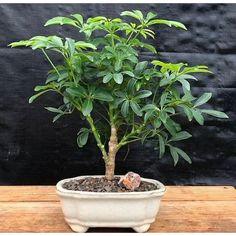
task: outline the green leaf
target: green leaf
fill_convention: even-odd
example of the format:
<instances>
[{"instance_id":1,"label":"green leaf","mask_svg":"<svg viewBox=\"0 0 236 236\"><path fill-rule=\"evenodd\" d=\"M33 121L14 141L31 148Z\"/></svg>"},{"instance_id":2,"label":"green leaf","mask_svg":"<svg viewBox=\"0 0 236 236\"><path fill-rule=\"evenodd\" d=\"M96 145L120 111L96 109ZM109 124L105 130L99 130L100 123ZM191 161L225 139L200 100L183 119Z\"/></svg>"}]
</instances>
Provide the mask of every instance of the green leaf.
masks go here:
<instances>
[{"instance_id":1,"label":"green leaf","mask_svg":"<svg viewBox=\"0 0 236 236\"><path fill-rule=\"evenodd\" d=\"M130 106L131 108L137 116L142 116L141 108L140 107L136 102L132 101L130 101Z\"/></svg>"},{"instance_id":2,"label":"green leaf","mask_svg":"<svg viewBox=\"0 0 236 236\"><path fill-rule=\"evenodd\" d=\"M114 93L117 97L124 98L125 98L126 95L127 94L121 91L115 91Z\"/></svg>"},{"instance_id":3,"label":"green leaf","mask_svg":"<svg viewBox=\"0 0 236 236\"><path fill-rule=\"evenodd\" d=\"M162 87L171 83L174 78L175 80L175 73L170 74L172 75L167 75L167 76L162 78L160 82L160 87Z\"/></svg>"},{"instance_id":4,"label":"green leaf","mask_svg":"<svg viewBox=\"0 0 236 236\"><path fill-rule=\"evenodd\" d=\"M157 60L153 60L151 63L156 66L165 67L167 64L161 61Z\"/></svg>"},{"instance_id":5,"label":"green leaf","mask_svg":"<svg viewBox=\"0 0 236 236\"><path fill-rule=\"evenodd\" d=\"M172 157L174 161L174 165L175 167L178 162L179 158L179 157L178 153L176 149L177 148L170 145L169 146L170 152Z\"/></svg>"},{"instance_id":6,"label":"green leaf","mask_svg":"<svg viewBox=\"0 0 236 236\"><path fill-rule=\"evenodd\" d=\"M135 68L135 72L139 74L140 73L145 69L147 68L148 62L146 61L142 61L144 62L140 62L136 64Z\"/></svg>"},{"instance_id":7,"label":"green leaf","mask_svg":"<svg viewBox=\"0 0 236 236\"><path fill-rule=\"evenodd\" d=\"M172 107L167 107L166 106L165 111L172 114L175 114L175 109Z\"/></svg>"},{"instance_id":8,"label":"green leaf","mask_svg":"<svg viewBox=\"0 0 236 236\"><path fill-rule=\"evenodd\" d=\"M143 18L143 13L142 15L141 11L137 10L133 10L133 12L131 11L124 11L119 15L124 16L129 16L136 19L141 22L142 22Z\"/></svg>"},{"instance_id":9,"label":"green leaf","mask_svg":"<svg viewBox=\"0 0 236 236\"><path fill-rule=\"evenodd\" d=\"M174 122L172 119L168 118L165 123L163 123L165 127L172 136L176 136L175 135L180 129L180 125Z\"/></svg>"},{"instance_id":10,"label":"green leaf","mask_svg":"<svg viewBox=\"0 0 236 236\"><path fill-rule=\"evenodd\" d=\"M20 41L11 43L7 46L13 47L11 48L24 46L28 47L26 46L31 46L33 42L30 40L22 40Z\"/></svg>"},{"instance_id":11,"label":"green leaf","mask_svg":"<svg viewBox=\"0 0 236 236\"><path fill-rule=\"evenodd\" d=\"M211 73L213 72L209 71L207 66L202 65L198 65L193 67L189 67L183 68L185 69L181 72L185 74L194 73Z\"/></svg>"},{"instance_id":12,"label":"green leaf","mask_svg":"<svg viewBox=\"0 0 236 236\"><path fill-rule=\"evenodd\" d=\"M75 49L75 40L68 38L66 38L66 40L65 45L68 50L70 56L72 57L74 55Z\"/></svg>"},{"instance_id":13,"label":"green leaf","mask_svg":"<svg viewBox=\"0 0 236 236\"><path fill-rule=\"evenodd\" d=\"M145 113L144 118L145 123L152 115L153 115L154 111L150 110L149 111Z\"/></svg>"},{"instance_id":14,"label":"green leaf","mask_svg":"<svg viewBox=\"0 0 236 236\"><path fill-rule=\"evenodd\" d=\"M131 76L129 77L133 77L136 76L132 73L134 72L129 71L124 71L121 73Z\"/></svg>"},{"instance_id":15,"label":"green leaf","mask_svg":"<svg viewBox=\"0 0 236 236\"><path fill-rule=\"evenodd\" d=\"M180 156L186 161L187 161L190 165L192 162L189 156L182 150L176 147L175 148L175 149Z\"/></svg>"},{"instance_id":16,"label":"green leaf","mask_svg":"<svg viewBox=\"0 0 236 236\"><path fill-rule=\"evenodd\" d=\"M161 110L166 102L168 94L167 93L163 93L161 96L160 102L161 108Z\"/></svg>"},{"instance_id":17,"label":"green leaf","mask_svg":"<svg viewBox=\"0 0 236 236\"><path fill-rule=\"evenodd\" d=\"M191 75L187 74L184 74L179 76L176 78L181 79L191 79L196 81L199 80L195 77Z\"/></svg>"},{"instance_id":18,"label":"green leaf","mask_svg":"<svg viewBox=\"0 0 236 236\"><path fill-rule=\"evenodd\" d=\"M37 91L45 90L51 87L50 85L43 85L41 86L36 86L34 89L34 91L39 92Z\"/></svg>"},{"instance_id":19,"label":"green leaf","mask_svg":"<svg viewBox=\"0 0 236 236\"><path fill-rule=\"evenodd\" d=\"M130 61L133 63L137 63L138 61L137 57L133 55L130 56L126 59Z\"/></svg>"},{"instance_id":20,"label":"green leaf","mask_svg":"<svg viewBox=\"0 0 236 236\"><path fill-rule=\"evenodd\" d=\"M29 103L31 103L40 96L45 93L51 90L45 90L41 92L34 95L29 98Z\"/></svg>"},{"instance_id":21,"label":"green leaf","mask_svg":"<svg viewBox=\"0 0 236 236\"><path fill-rule=\"evenodd\" d=\"M89 129L85 128L81 128L81 129L78 134L77 137L77 143L80 148L84 146L84 144L85 146L88 140L89 132L90 132Z\"/></svg>"},{"instance_id":22,"label":"green leaf","mask_svg":"<svg viewBox=\"0 0 236 236\"><path fill-rule=\"evenodd\" d=\"M148 12L148 13L146 17L147 22L148 21L156 17L157 15L157 14L152 12Z\"/></svg>"},{"instance_id":23,"label":"green leaf","mask_svg":"<svg viewBox=\"0 0 236 236\"><path fill-rule=\"evenodd\" d=\"M47 78L46 83L46 84L56 80L60 77L59 76L57 73L50 73Z\"/></svg>"},{"instance_id":24,"label":"green leaf","mask_svg":"<svg viewBox=\"0 0 236 236\"><path fill-rule=\"evenodd\" d=\"M155 24L164 24L169 26L170 27L175 26L173 27L180 28L186 30L187 30L187 29L184 24L180 23L181 22L167 20L157 19L153 19L155 20L151 20L147 25L149 26Z\"/></svg>"},{"instance_id":25,"label":"green leaf","mask_svg":"<svg viewBox=\"0 0 236 236\"><path fill-rule=\"evenodd\" d=\"M64 114L65 113L61 110L53 107L45 107L45 109L51 112L56 113Z\"/></svg>"},{"instance_id":26,"label":"green leaf","mask_svg":"<svg viewBox=\"0 0 236 236\"><path fill-rule=\"evenodd\" d=\"M93 94L94 98L102 101L105 101L109 102L114 100L110 92L105 89L101 88L98 88L98 90L97 88Z\"/></svg>"},{"instance_id":27,"label":"green leaf","mask_svg":"<svg viewBox=\"0 0 236 236\"><path fill-rule=\"evenodd\" d=\"M148 90L140 90L142 91L138 91L136 94L135 98L138 99L144 98L148 97L152 95L152 92Z\"/></svg>"},{"instance_id":28,"label":"green leaf","mask_svg":"<svg viewBox=\"0 0 236 236\"><path fill-rule=\"evenodd\" d=\"M168 115L165 111L161 111L160 114L160 118L163 123L166 123L167 117L168 119Z\"/></svg>"},{"instance_id":29,"label":"green leaf","mask_svg":"<svg viewBox=\"0 0 236 236\"><path fill-rule=\"evenodd\" d=\"M107 75L109 73L111 73L106 70L103 71L101 71L96 74L98 78L99 77L103 77Z\"/></svg>"},{"instance_id":30,"label":"green leaf","mask_svg":"<svg viewBox=\"0 0 236 236\"><path fill-rule=\"evenodd\" d=\"M122 66L122 61L121 60L117 60L115 63L115 68L114 66L115 70L116 72L117 70L117 72L121 70Z\"/></svg>"},{"instance_id":31,"label":"green leaf","mask_svg":"<svg viewBox=\"0 0 236 236\"><path fill-rule=\"evenodd\" d=\"M147 39L147 35L145 31L144 30L140 30L139 34L140 33L145 39Z\"/></svg>"},{"instance_id":32,"label":"green leaf","mask_svg":"<svg viewBox=\"0 0 236 236\"><path fill-rule=\"evenodd\" d=\"M187 106L183 104L179 104L178 106L182 107L184 111L184 112L186 115L189 121L192 121L193 117L193 114L192 109Z\"/></svg>"},{"instance_id":33,"label":"green leaf","mask_svg":"<svg viewBox=\"0 0 236 236\"><path fill-rule=\"evenodd\" d=\"M157 54L155 53L157 53L156 48L149 44L147 44L143 43L142 46L143 47L147 49L153 53Z\"/></svg>"},{"instance_id":34,"label":"green leaf","mask_svg":"<svg viewBox=\"0 0 236 236\"><path fill-rule=\"evenodd\" d=\"M199 109L195 109L194 111L193 109L193 116L197 122L201 125L205 124L204 123L204 119L202 115L200 110Z\"/></svg>"},{"instance_id":35,"label":"green leaf","mask_svg":"<svg viewBox=\"0 0 236 236\"><path fill-rule=\"evenodd\" d=\"M181 131L181 132L175 134L170 140L171 141L178 141L187 139L193 136L189 133L185 131Z\"/></svg>"},{"instance_id":36,"label":"green leaf","mask_svg":"<svg viewBox=\"0 0 236 236\"><path fill-rule=\"evenodd\" d=\"M143 20L143 15L141 11L139 10L133 10L133 11L138 17L141 23Z\"/></svg>"},{"instance_id":37,"label":"green leaf","mask_svg":"<svg viewBox=\"0 0 236 236\"><path fill-rule=\"evenodd\" d=\"M80 24L82 27L83 23L83 19L82 15L78 14L72 14L71 16L75 18Z\"/></svg>"},{"instance_id":38,"label":"green leaf","mask_svg":"<svg viewBox=\"0 0 236 236\"><path fill-rule=\"evenodd\" d=\"M103 16L97 16L95 17L90 17L87 21L87 23L94 23L95 22L100 23L100 21L105 22L103 21L107 21L107 18Z\"/></svg>"},{"instance_id":39,"label":"green leaf","mask_svg":"<svg viewBox=\"0 0 236 236\"><path fill-rule=\"evenodd\" d=\"M183 79L179 79L179 81L182 85L182 86L188 90L189 92L190 88L190 83L186 80L182 78Z\"/></svg>"},{"instance_id":40,"label":"green leaf","mask_svg":"<svg viewBox=\"0 0 236 236\"><path fill-rule=\"evenodd\" d=\"M212 93L205 93L200 97L199 97L195 103L194 107L197 107L203 104L204 104L209 101L212 96Z\"/></svg>"},{"instance_id":41,"label":"green leaf","mask_svg":"<svg viewBox=\"0 0 236 236\"><path fill-rule=\"evenodd\" d=\"M134 47L138 47L145 48L152 52L153 53L157 54L155 53L157 53L156 48L149 44L144 43L138 40L138 39L134 39L130 41L130 44L134 46Z\"/></svg>"},{"instance_id":42,"label":"green leaf","mask_svg":"<svg viewBox=\"0 0 236 236\"><path fill-rule=\"evenodd\" d=\"M140 32L140 33L146 40L147 36L147 35L154 39L155 37L155 32L149 29L142 29Z\"/></svg>"},{"instance_id":43,"label":"green leaf","mask_svg":"<svg viewBox=\"0 0 236 236\"><path fill-rule=\"evenodd\" d=\"M64 80L62 79L66 79L69 75L67 71L60 71L60 77L59 75L57 80L58 82Z\"/></svg>"},{"instance_id":44,"label":"green leaf","mask_svg":"<svg viewBox=\"0 0 236 236\"><path fill-rule=\"evenodd\" d=\"M110 73L106 74L103 78L103 83L107 83L112 79L113 75Z\"/></svg>"},{"instance_id":45,"label":"green leaf","mask_svg":"<svg viewBox=\"0 0 236 236\"><path fill-rule=\"evenodd\" d=\"M223 112L219 111L213 110L202 109L201 112L204 113L205 113L212 116L219 118L229 118L228 115Z\"/></svg>"},{"instance_id":46,"label":"green leaf","mask_svg":"<svg viewBox=\"0 0 236 236\"><path fill-rule=\"evenodd\" d=\"M159 108L157 108L157 106L153 104L149 104L145 105L142 109L144 111L150 110L154 111L158 111L157 110L159 111Z\"/></svg>"},{"instance_id":47,"label":"green leaf","mask_svg":"<svg viewBox=\"0 0 236 236\"><path fill-rule=\"evenodd\" d=\"M161 126L162 123L160 119L154 119L152 122L153 126L157 129ZM146 114L147 114L147 113L146 112Z\"/></svg>"},{"instance_id":48,"label":"green leaf","mask_svg":"<svg viewBox=\"0 0 236 236\"><path fill-rule=\"evenodd\" d=\"M50 43L48 47L46 48L55 48L53 47L58 48L62 48L63 46L63 42L61 38L57 36L49 36L48 38Z\"/></svg>"},{"instance_id":49,"label":"green leaf","mask_svg":"<svg viewBox=\"0 0 236 236\"><path fill-rule=\"evenodd\" d=\"M60 17L55 17L47 21L44 26L55 25L55 24L64 25L69 25L76 26L76 22L73 20L67 17L62 17L58 16Z\"/></svg>"},{"instance_id":50,"label":"green leaf","mask_svg":"<svg viewBox=\"0 0 236 236\"><path fill-rule=\"evenodd\" d=\"M75 87L70 87L66 89L66 93L67 91L71 96L78 97L85 97L87 94L85 88L82 87L82 86L79 86Z\"/></svg>"},{"instance_id":51,"label":"green leaf","mask_svg":"<svg viewBox=\"0 0 236 236\"><path fill-rule=\"evenodd\" d=\"M79 41L75 43L75 48L80 50L81 49L85 49L89 48L95 50L97 49L96 46L90 43L87 43L83 41Z\"/></svg>"},{"instance_id":52,"label":"green leaf","mask_svg":"<svg viewBox=\"0 0 236 236\"><path fill-rule=\"evenodd\" d=\"M126 93L128 94L132 94L132 96L135 90L135 88L137 81L135 79L131 78L128 83L126 87Z\"/></svg>"},{"instance_id":53,"label":"green leaf","mask_svg":"<svg viewBox=\"0 0 236 236\"><path fill-rule=\"evenodd\" d=\"M129 101L127 100L124 102L123 103L121 107L121 112L124 117L127 117L129 110Z\"/></svg>"},{"instance_id":54,"label":"green leaf","mask_svg":"<svg viewBox=\"0 0 236 236\"><path fill-rule=\"evenodd\" d=\"M125 98L116 98L114 102L114 107L117 108L120 104L126 100Z\"/></svg>"},{"instance_id":55,"label":"green leaf","mask_svg":"<svg viewBox=\"0 0 236 236\"><path fill-rule=\"evenodd\" d=\"M98 37L98 38L93 39L92 38L91 43L97 47L97 46L102 45L107 45L108 44L108 40L106 38L102 37Z\"/></svg>"},{"instance_id":56,"label":"green leaf","mask_svg":"<svg viewBox=\"0 0 236 236\"><path fill-rule=\"evenodd\" d=\"M159 158L161 159L163 156L165 152L165 143L164 139L160 134L159 136Z\"/></svg>"},{"instance_id":57,"label":"green leaf","mask_svg":"<svg viewBox=\"0 0 236 236\"><path fill-rule=\"evenodd\" d=\"M45 48L49 48L48 47L50 44L50 42L48 38L47 37L37 36L31 39L32 41L31 47L33 50Z\"/></svg>"},{"instance_id":58,"label":"green leaf","mask_svg":"<svg viewBox=\"0 0 236 236\"><path fill-rule=\"evenodd\" d=\"M82 112L84 116L86 116L90 114L93 109L93 104L91 100L89 99L87 99L83 102L82 107Z\"/></svg>"},{"instance_id":59,"label":"green leaf","mask_svg":"<svg viewBox=\"0 0 236 236\"><path fill-rule=\"evenodd\" d=\"M114 79L117 84L122 84L123 80L123 75L120 73L115 73L113 76Z\"/></svg>"},{"instance_id":60,"label":"green leaf","mask_svg":"<svg viewBox=\"0 0 236 236\"><path fill-rule=\"evenodd\" d=\"M55 123L60 117L64 115L65 114L60 113L58 114L54 117L52 122Z\"/></svg>"},{"instance_id":61,"label":"green leaf","mask_svg":"<svg viewBox=\"0 0 236 236\"><path fill-rule=\"evenodd\" d=\"M197 98L195 97L193 97L191 93L191 90L187 90L183 87L184 94L185 94L182 98L182 99L180 100L185 101L193 103L191 102Z\"/></svg>"}]
</instances>

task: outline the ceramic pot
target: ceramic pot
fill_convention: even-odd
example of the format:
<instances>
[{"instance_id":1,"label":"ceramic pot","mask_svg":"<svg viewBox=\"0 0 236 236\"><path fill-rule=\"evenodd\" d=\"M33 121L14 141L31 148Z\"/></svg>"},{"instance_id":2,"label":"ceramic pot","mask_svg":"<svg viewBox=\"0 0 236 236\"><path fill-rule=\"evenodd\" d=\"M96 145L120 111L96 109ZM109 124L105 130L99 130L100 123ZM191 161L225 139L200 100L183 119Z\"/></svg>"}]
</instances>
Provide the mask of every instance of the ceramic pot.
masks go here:
<instances>
[{"instance_id":1,"label":"ceramic pot","mask_svg":"<svg viewBox=\"0 0 236 236\"><path fill-rule=\"evenodd\" d=\"M88 177L104 177L102 176L82 176L78 177L61 180L57 183L56 187L60 200L65 220L74 232L86 232L89 227L131 227L137 232L145 232L150 228L150 224L154 222L160 207L160 201L165 192L165 186L157 180L142 178L142 181L146 181L158 185L159 189L151 191L139 192L89 192L68 190L62 187L64 183L74 179L82 179Z\"/></svg>"}]
</instances>

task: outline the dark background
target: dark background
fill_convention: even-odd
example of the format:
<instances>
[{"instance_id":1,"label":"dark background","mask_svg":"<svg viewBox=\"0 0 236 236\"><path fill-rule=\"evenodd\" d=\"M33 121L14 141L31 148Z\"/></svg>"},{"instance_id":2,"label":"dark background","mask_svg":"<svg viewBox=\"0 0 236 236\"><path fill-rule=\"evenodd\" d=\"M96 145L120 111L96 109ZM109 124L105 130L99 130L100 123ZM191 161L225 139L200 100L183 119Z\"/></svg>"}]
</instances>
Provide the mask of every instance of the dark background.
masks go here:
<instances>
[{"instance_id":1,"label":"dark background","mask_svg":"<svg viewBox=\"0 0 236 236\"><path fill-rule=\"evenodd\" d=\"M151 142L142 146L138 143L131 146L129 156L126 161L123 160L126 153L126 147L120 152L117 161L116 174L124 174L130 170L137 172L144 177L158 179L166 184L191 185L235 185L236 175L236 144L236 87L236 5L214 4L80 4L0 4L0 137L0 184L4 185L23 184L54 184L60 179L73 176L104 173L103 161L92 136L84 149L79 149L76 144L76 135L81 125L79 118L76 114L63 118L52 125L52 114L42 107L58 104L58 97L49 94L41 98L33 104L28 105L28 99L33 93L34 86L44 82L49 66L39 51L35 52L30 49L11 49L6 46L11 42L26 39L36 35L50 35L55 34L80 39L80 36L76 30L70 27L43 27L46 20L55 16L66 16L72 13L80 13L87 17L98 15L104 15L110 17L117 17L121 11L131 9L139 9L146 12L151 10L158 13L160 18L182 21L187 27L188 31L179 30L165 26L155 28L159 37L153 42L159 53L157 58L174 63L180 61L187 62L191 65L198 64L207 64L215 74L204 76L193 88L194 94L199 95L206 91L213 92L213 99L206 108L224 111L231 117L227 120L207 117L204 128L193 122L184 124L185 128L193 134L193 138L183 143L182 148L193 158L193 164L189 165L181 160L174 169L172 158L167 154L162 160L158 160L158 154L154 149L155 143ZM153 55L148 52L141 52L141 58L151 60Z\"/></svg>"}]
</instances>

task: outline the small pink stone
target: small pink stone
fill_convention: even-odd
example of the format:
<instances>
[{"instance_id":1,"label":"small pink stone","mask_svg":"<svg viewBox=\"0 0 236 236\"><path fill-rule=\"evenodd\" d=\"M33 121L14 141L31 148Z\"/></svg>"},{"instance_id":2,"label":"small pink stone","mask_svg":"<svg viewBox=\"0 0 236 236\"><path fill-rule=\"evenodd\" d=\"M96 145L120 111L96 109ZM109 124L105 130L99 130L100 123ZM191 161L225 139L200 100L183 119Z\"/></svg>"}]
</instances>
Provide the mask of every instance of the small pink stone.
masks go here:
<instances>
[{"instance_id":1,"label":"small pink stone","mask_svg":"<svg viewBox=\"0 0 236 236\"><path fill-rule=\"evenodd\" d=\"M133 190L137 189L140 185L141 181L141 176L136 173L132 172L128 172L125 176L121 177L118 183L121 187L125 187L125 188L133 191Z\"/></svg>"}]
</instances>

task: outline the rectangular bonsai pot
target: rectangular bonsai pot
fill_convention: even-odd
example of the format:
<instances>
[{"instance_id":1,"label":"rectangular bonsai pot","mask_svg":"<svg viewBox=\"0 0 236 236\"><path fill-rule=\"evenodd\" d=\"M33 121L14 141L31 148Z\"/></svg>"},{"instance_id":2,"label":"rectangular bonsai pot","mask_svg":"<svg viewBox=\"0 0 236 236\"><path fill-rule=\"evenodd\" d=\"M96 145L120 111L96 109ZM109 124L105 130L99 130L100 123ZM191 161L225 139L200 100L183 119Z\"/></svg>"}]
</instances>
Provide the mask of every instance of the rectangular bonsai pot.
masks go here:
<instances>
[{"instance_id":1,"label":"rectangular bonsai pot","mask_svg":"<svg viewBox=\"0 0 236 236\"><path fill-rule=\"evenodd\" d=\"M65 182L76 179L82 179L88 177L104 177L102 176L81 176L79 177L71 178L62 180L57 183L56 187L60 200L65 219L73 231L78 232L86 232L89 227L131 227L137 232L146 232L149 228L151 223L153 223L159 210L161 198L164 194L166 189L163 184L155 180L143 178L141 180L153 183L159 186L159 189L151 191L139 192L89 192L68 190L62 187Z\"/></svg>"}]
</instances>

